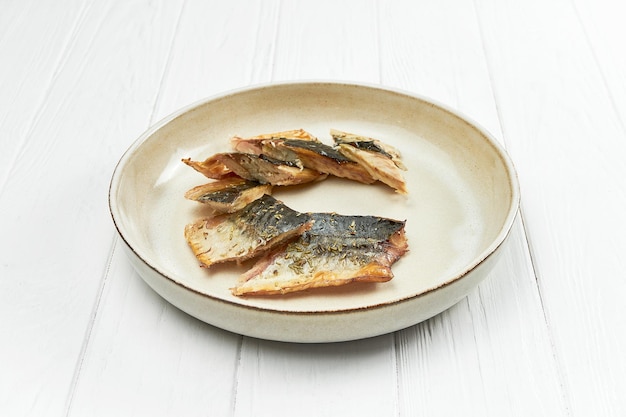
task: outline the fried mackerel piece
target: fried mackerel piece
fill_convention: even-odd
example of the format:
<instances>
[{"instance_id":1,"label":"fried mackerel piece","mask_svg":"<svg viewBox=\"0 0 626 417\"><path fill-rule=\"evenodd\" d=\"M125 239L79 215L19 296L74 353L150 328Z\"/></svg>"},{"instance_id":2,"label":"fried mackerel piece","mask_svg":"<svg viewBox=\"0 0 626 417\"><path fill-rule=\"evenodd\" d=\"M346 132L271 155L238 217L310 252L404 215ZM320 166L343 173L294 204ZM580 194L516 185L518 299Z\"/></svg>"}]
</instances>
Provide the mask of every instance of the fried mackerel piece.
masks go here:
<instances>
[{"instance_id":1,"label":"fried mackerel piece","mask_svg":"<svg viewBox=\"0 0 626 417\"><path fill-rule=\"evenodd\" d=\"M184 234L191 249L203 266L208 267L214 264L229 261L242 261L253 257L266 250L300 235L312 227L312 220L310 215L294 211L270 195L264 195L237 212L202 219L186 226Z\"/></svg>"},{"instance_id":2,"label":"fried mackerel piece","mask_svg":"<svg viewBox=\"0 0 626 417\"><path fill-rule=\"evenodd\" d=\"M354 282L388 282L393 276L391 266L409 250L405 234L405 222L373 216L345 216L337 214L316 213L311 215L314 222L312 228L294 241L273 249L263 257L248 271L241 276L238 285L230 290L235 295L267 295L282 294L314 288L345 285Z\"/></svg>"},{"instance_id":3,"label":"fried mackerel piece","mask_svg":"<svg viewBox=\"0 0 626 417\"><path fill-rule=\"evenodd\" d=\"M216 213L231 213L241 209L253 201L259 199L265 194L271 194L272 190L272 186L268 184L262 184L253 181L249 181L239 177L230 177L197 186L189 190L185 194L185 198L201 203L209 207Z\"/></svg>"},{"instance_id":4,"label":"fried mackerel piece","mask_svg":"<svg viewBox=\"0 0 626 417\"><path fill-rule=\"evenodd\" d=\"M199 164L191 161L184 160L182 161L193 167L197 166L210 167L210 170L199 171L211 178L217 177L207 175L215 172L226 173L217 178L223 178L230 174L251 181L255 181L263 184L280 185L296 185L320 180L324 179L327 175L314 170L300 167L292 162L279 160L264 155L260 155L238 152L232 152L228 153L221 153L215 154ZM223 167L218 170L218 166Z\"/></svg>"},{"instance_id":5,"label":"fried mackerel piece","mask_svg":"<svg viewBox=\"0 0 626 417\"><path fill-rule=\"evenodd\" d=\"M294 158L299 161L303 167L312 169L326 174L357 181L368 185L376 181L365 168L353 160L347 157L331 146L318 141L294 139L287 139L276 143L272 150L264 148L265 152L272 157L285 159L290 158Z\"/></svg>"},{"instance_id":6,"label":"fried mackerel piece","mask_svg":"<svg viewBox=\"0 0 626 417\"><path fill-rule=\"evenodd\" d=\"M319 172L353 180L368 184L372 183L376 180L360 165L331 146L325 144L309 133L301 129L262 135L250 138L231 137L231 144L236 151L261 155L265 155L276 160L281 160L300 167L312 169Z\"/></svg>"},{"instance_id":7,"label":"fried mackerel piece","mask_svg":"<svg viewBox=\"0 0 626 417\"><path fill-rule=\"evenodd\" d=\"M406 184L402 171L407 170L402 162L400 153L395 148L376 139L366 137L333 129L331 129L331 135L339 152L345 156L357 162L375 179L393 188L400 194L407 194Z\"/></svg>"}]
</instances>

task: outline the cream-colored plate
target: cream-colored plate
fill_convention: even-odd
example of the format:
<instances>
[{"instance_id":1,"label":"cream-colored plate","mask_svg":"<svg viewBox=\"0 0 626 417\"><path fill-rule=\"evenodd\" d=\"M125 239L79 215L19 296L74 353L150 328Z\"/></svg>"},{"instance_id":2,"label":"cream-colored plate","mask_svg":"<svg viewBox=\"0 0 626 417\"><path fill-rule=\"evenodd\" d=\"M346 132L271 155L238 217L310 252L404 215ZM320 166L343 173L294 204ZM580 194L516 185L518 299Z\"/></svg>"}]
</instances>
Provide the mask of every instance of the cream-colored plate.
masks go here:
<instances>
[{"instance_id":1,"label":"cream-colored plate","mask_svg":"<svg viewBox=\"0 0 626 417\"><path fill-rule=\"evenodd\" d=\"M163 120L140 137L121 158L112 178L109 199L111 214L131 260L140 275L161 296L184 311L212 325L254 337L295 342L330 342L370 337L410 326L441 312L463 298L488 272L509 232L518 209L519 191L512 163L495 140L480 127L455 112L417 95L372 86L324 82L274 84L230 92L192 105ZM221 265L209 269L201 268L183 238L183 226L204 215L203 207L182 197L187 189L209 181L181 162L182 158L204 159L214 153L230 150L228 139L234 135L244 136L300 128L307 130L331 145L329 130L333 128L377 138L398 148L404 157L409 195L403 196L382 185L366 185L332 177L319 183L275 191L274 196L294 209L306 212L318 211L380 216L405 220L410 251L393 266L395 276L389 283L359 284L282 296L237 298L228 291L247 266Z\"/></svg>"}]
</instances>

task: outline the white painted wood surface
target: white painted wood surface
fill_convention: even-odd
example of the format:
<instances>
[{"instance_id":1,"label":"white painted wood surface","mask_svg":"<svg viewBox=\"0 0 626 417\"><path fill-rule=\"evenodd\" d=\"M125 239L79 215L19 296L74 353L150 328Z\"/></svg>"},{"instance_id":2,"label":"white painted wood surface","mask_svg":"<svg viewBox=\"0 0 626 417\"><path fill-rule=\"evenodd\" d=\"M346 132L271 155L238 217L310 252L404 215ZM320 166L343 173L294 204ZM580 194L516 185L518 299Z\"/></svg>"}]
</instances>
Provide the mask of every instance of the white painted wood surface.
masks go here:
<instances>
[{"instance_id":1,"label":"white painted wood surface","mask_svg":"<svg viewBox=\"0 0 626 417\"><path fill-rule=\"evenodd\" d=\"M626 185L626 61L622 46L626 33L617 0L538 1L452 0L429 2L369 0L365 1L97 1L4 0L0 5L0 381L0 416L214 415L219 416L423 415L432 416L626 416L626 314L624 273ZM213 94L258 83L294 79L336 79L380 84L424 94L463 112L489 129L507 148L517 167L522 190L522 207L503 260L480 287L451 309L417 326L368 340L326 345L297 345L257 340L225 332L188 317L158 297L136 276L122 252L106 207L108 183L117 160L134 139L151 124L180 107Z\"/></svg>"}]
</instances>

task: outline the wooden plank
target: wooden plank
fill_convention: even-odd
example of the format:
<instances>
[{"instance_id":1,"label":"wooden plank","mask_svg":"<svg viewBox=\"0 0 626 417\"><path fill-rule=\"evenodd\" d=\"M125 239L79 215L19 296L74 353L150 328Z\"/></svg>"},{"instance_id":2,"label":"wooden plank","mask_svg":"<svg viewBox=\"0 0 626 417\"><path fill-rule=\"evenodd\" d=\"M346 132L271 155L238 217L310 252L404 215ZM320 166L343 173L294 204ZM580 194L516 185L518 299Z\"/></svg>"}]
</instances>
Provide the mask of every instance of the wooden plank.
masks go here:
<instances>
[{"instance_id":1,"label":"wooden plank","mask_svg":"<svg viewBox=\"0 0 626 417\"><path fill-rule=\"evenodd\" d=\"M205 3L207 2L190 1L186 3L178 34L174 42L166 76L159 92L159 99L156 104L154 121L160 119L180 108L210 96L257 83L269 82L272 76L272 63L278 19L278 0L263 1L238 1Z\"/></svg>"},{"instance_id":2,"label":"wooden plank","mask_svg":"<svg viewBox=\"0 0 626 417\"><path fill-rule=\"evenodd\" d=\"M80 2L67 2L64 10L53 4L29 1L19 2L4 2L0 19L0 55L4 58L0 69L0 196L0 229L4 238L0 242L0 314L3 318L0 322L0 332L3 342L0 346L0 410L7 415L24 415L28 412L42 413L47 410L53 415L62 408L72 374L76 356L57 347L55 336L47 331L51 315L55 315L56 293L53 282L46 282L46 274L35 272L32 247L28 243L36 229L22 224L29 221L32 214L43 207L32 209L25 200L24 189L36 189L23 173L23 165L31 165L24 157L24 149L34 140L31 133L34 121L39 117L54 79L54 75L68 51L68 45L84 7ZM80 344L85 322L79 322L76 335ZM71 325L57 313L57 328ZM45 222L39 221L39 227L45 227ZM48 266L54 267L54 262L48 262ZM86 316L91 311L87 305ZM53 259L41 256L48 261Z\"/></svg>"},{"instance_id":3,"label":"wooden plank","mask_svg":"<svg viewBox=\"0 0 626 417\"><path fill-rule=\"evenodd\" d=\"M0 19L0 49L3 59L3 64L0 68L0 131L2 135L2 151L0 155L0 192L8 178L17 158L19 151L40 111L56 72L62 63L86 4L76 1L68 1L62 9L52 2L18 1L3 3Z\"/></svg>"},{"instance_id":4,"label":"wooden plank","mask_svg":"<svg viewBox=\"0 0 626 417\"><path fill-rule=\"evenodd\" d=\"M623 121L618 116L613 95L607 88L606 68L601 70L581 21L587 19L576 10L595 10L596 3L577 2L577 7L566 1L549 2L531 1L521 3L511 2L477 1L477 7L501 121L508 148L516 161L524 196L523 204L526 223L541 294L570 413L574 416L626 414L626 402L622 393L626 391L626 360L623 354L626 348L623 318L626 314L622 296L626 290L626 282L623 278L626 237L621 231L626 229L622 209L626 204ZM601 53L623 54L620 42L615 42ZM623 39L626 31L622 25L616 33Z\"/></svg>"},{"instance_id":5,"label":"wooden plank","mask_svg":"<svg viewBox=\"0 0 626 417\"><path fill-rule=\"evenodd\" d=\"M566 415L566 406L561 389L555 362L521 222L517 220L502 261L482 284L463 301L441 315L397 334L399 404L400 414L447 415ZM502 136L479 26L472 2L447 1L436 5L396 2L383 9L381 24L382 78L385 83L427 95L465 113L485 127L501 141Z\"/></svg>"},{"instance_id":6,"label":"wooden plank","mask_svg":"<svg viewBox=\"0 0 626 417\"><path fill-rule=\"evenodd\" d=\"M157 296L130 269L128 261L116 247L96 318L71 403L70 415L122 415L140 412L155 416L183 415L187 416L230 415L233 411L234 397L242 337L209 326L182 313ZM152 123L169 113L201 98L249 83L255 77L263 77L261 69L267 57L262 49L253 46L272 41L274 30L264 31L275 26L271 20L277 10L269 6L242 1L219 4L200 1L187 1L182 8L176 32L169 45L161 45L166 50L170 49L159 86L153 86L154 108ZM173 22L160 22L162 30L171 31Z\"/></svg>"},{"instance_id":7,"label":"wooden plank","mask_svg":"<svg viewBox=\"0 0 626 417\"><path fill-rule=\"evenodd\" d=\"M234 416L282 416L367 415L377 416L398 414L396 408L395 361L391 334L366 340L331 344L308 345L270 342L245 337L241 355L241 363L237 377L238 381Z\"/></svg>"},{"instance_id":8,"label":"wooden plank","mask_svg":"<svg viewBox=\"0 0 626 417\"><path fill-rule=\"evenodd\" d=\"M585 40L588 44L596 64L599 70L610 100L615 109L624 128L626 124L626 84L623 79L626 71L626 54L622 53L624 29L623 14L617 11L621 11L622 3L615 0L608 0L592 1L573 1L575 15L580 20L583 27Z\"/></svg>"},{"instance_id":9,"label":"wooden plank","mask_svg":"<svg viewBox=\"0 0 626 417\"><path fill-rule=\"evenodd\" d=\"M558 379L557 366L550 351L550 338L545 325L536 288L531 283L532 272L521 222L517 220L501 262L494 269L484 283L464 300L442 314L398 334L399 405L401 414L454 415L464 412L470 415L495 416L524 416L531 412L538 415L553 416L567 416L567 403Z\"/></svg>"},{"instance_id":10,"label":"wooden plank","mask_svg":"<svg viewBox=\"0 0 626 417\"><path fill-rule=\"evenodd\" d=\"M203 416L208 415L229 415L232 408L235 372L239 351L240 336L217 329L188 316L165 301L149 288L134 271L120 247L116 246L89 340L79 371L79 375L68 412L69 416L100 416L143 414L152 416L167 415Z\"/></svg>"},{"instance_id":11,"label":"wooden plank","mask_svg":"<svg viewBox=\"0 0 626 417\"><path fill-rule=\"evenodd\" d=\"M378 2L370 0L358 2L359 11L355 12L353 3L346 1L321 0L313 2L309 1L301 3L285 2L280 5L281 20L278 29L278 41L276 46L272 77L273 81L296 79L329 79L371 83L378 83L380 79L380 69L378 35Z\"/></svg>"},{"instance_id":12,"label":"wooden plank","mask_svg":"<svg viewBox=\"0 0 626 417\"><path fill-rule=\"evenodd\" d=\"M74 374L106 271L113 230L106 203L108 184L115 163L134 135L146 127L163 70L164 60L180 6L173 2L151 8L147 2L123 4L97 3L87 4L85 9L47 5L38 2L26 8L33 23L50 21L50 28L42 31L39 25L21 27L23 38L43 43L43 49L23 50L30 41L20 39L3 45L18 48L26 63L23 78L12 75L19 87L11 91L20 96L12 101L22 107L21 94L36 101L37 109L21 119L13 114L8 120L10 126L25 133L12 154L11 169L0 194L0 231L11 239L2 239L2 276L0 292L3 340L11 340L0 347L3 360L1 399L3 413L10 415L63 415L74 378ZM49 55L44 47L58 44L62 47ZM47 34L57 39L43 39Z\"/></svg>"}]
</instances>

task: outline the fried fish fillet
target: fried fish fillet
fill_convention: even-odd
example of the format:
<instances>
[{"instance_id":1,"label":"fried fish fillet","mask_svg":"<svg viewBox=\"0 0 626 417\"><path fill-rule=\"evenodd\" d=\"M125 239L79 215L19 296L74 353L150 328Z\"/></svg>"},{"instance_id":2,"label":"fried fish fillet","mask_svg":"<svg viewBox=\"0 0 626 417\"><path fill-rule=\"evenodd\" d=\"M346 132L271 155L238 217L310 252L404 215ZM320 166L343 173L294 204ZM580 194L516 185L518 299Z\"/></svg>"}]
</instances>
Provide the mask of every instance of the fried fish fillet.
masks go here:
<instances>
[{"instance_id":1,"label":"fried fish fillet","mask_svg":"<svg viewBox=\"0 0 626 417\"><path fill-rule=\"evenodd\" d=\"M375 179L393 188L400 194L407 194L406 183L402 171L407 170L402 162L400 154L395 148L378 140L332 129L331 134L334 140L337 150L346 157L358 163Z\"/></svg>"},{"instance_id":2,"label":"fried fish fillet","mask_svg":"<svg viewBox=\"0 0 626 417\"><path fill-rule=\"evenodd\" d=\"M302 168L291 162L272 158L268 156L235 152L220 155L225 165L238 175L243 178L273 185L293 185L307 183L324 179L326 175L315 170L307 168Z\"/></svg>"},{"instance_id":3,"label":"fried fish fillet","mask_svg":"<svg viewBox=\"0 0 626 417\"><path fill-rule=\"evenodd\" d=\"M331 146L318 141L303 140L297 139L288 139L275 143L273 157L285 157L285 155L294 155L301 163L303 167L312 169L319 172L368 184L375 182L375 180L365 168L358 163L342 154L336 149Z\"/></svg>"},{"instance_id":4,"label":"fried fish fillet","mask_svg":"<svg viewBox=\"0 0 626 417\"><path fill-rule=\"evenodd\" d=\"M188 244L195 255L204 267L208 267L216 263L231 261L241 261L251 258L272 247L302 234L312 226L311 216L291 209L273 197L266 194L236 212L202 219L186 226L184 234Z\"/></svg>"},{"instance_id":5,"label":"fried fish fillet","mask_svg":"<svg viewBox=\"0 0 626 417\"><path fill-rule=\"evenodd\" d=\"M271 194L272 188L271 184L263 184L238 177L228 177L223 179L197 186L189 190L185 193L185 198L202 203L210 208L216 213L231 213L241 209L253 201L260 198L265 194Z\"/></svg>"},{"instance_id":6,"label":"fried fish fillet","mask_svg":"<svg viewBox=\"0 0 626 417\"><path fill-rule=\"evenodd\" d=\"M243 138L236 136L231 139L231 144L236 151L267 156L273 159L283 161L304 168L308 168L320 172L369 184L375 181L367 171L357 163L334 148L320 141L310 133L302 129L261 135L250 138Z\"/></svg>"},{"instance_id":7,"label":"fried fish fillet","mask_svg":"<svg viewBox=\"0 0 626 417\"><path fill-rule=\"evenodd\" d=\"M209 178L219 179L234 175L250 181L255 181L263 184L280 185L296 185L321 180L327 175L308 168L302 168L291 162L277 159L264 155L258 155L239 152L216 153L202 162L196 162L188 160L182 160Z\"/></svg>"},{"instance_id":8,"label":"fried fish fillet","mask_svg":"<svg viewBox=\"0 0 626 417\"><path fill-rule=\"evenodd\" d=\"M231 290L234 295L267 295L282 294L314 288L345 285L354 282L388 282L393 276L391 266L409 250L404 230L405 222L373 216L345 216L337 214L315 213L310 216L313 220L313 226L296 240L276 248L266 254L248 271L240 277L239 284Z\"/></svg>"}]
</instances>

